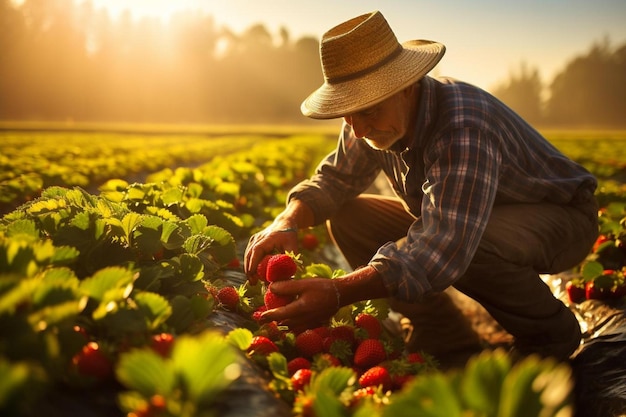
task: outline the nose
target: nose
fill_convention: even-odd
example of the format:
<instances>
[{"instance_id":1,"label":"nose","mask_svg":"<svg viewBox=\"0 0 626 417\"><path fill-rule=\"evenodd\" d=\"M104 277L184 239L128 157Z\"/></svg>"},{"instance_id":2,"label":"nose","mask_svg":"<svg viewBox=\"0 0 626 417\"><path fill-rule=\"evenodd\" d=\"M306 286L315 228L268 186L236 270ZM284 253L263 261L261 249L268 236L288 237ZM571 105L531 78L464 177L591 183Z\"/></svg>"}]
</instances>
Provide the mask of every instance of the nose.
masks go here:
<instances>
[{"instance_id":1,"label":"nose","mask_svg":"<svg viewBox=\"0 0 626 417\"><path fill-rule=\"evenodd\" d=\"M366 119L358 114L354 114L345 118L346 122L350 125L354 134L357 138L361 138L366 137L370 130L369 124Z\"/></svg>"}]
</instances>

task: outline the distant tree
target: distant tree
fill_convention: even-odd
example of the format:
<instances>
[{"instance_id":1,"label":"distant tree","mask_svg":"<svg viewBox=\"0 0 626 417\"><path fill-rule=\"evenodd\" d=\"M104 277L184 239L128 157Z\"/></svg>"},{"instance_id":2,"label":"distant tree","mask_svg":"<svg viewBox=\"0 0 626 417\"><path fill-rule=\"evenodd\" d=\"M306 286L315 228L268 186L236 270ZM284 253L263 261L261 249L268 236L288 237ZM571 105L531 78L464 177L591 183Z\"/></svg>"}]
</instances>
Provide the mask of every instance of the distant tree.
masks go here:
<instances>
[{"instance_id":1,"label":"distant tree","mask_svg":"<svg viewBox=\"0 0 626 417\"><path fill-rule=\"evenodd\" d=\"M494 89L494 95L504 102L523 117L530 123L534 124L538 124L543 121L542 112L542 94L543 86L537 69L530 69L524 61L520 65L519 72L511 72L509 80Z\"/></svg>"},{"instance_id":2,"label":"distant tree","mask_svg":"<svg viewBox=\"0 0 626 417\"><path fill-rule=\"evenodd\" d=\"M608 38L601 42L593 44L587 55L577 57L568 63L564 71L556 76L551 86L551 95L547 105L547 117L551 123L561 125L570 125L574 124L590 127L622 127L626 125L624 117L626 113L626 43L613 52Z\"/></svg>"}]
</instances>

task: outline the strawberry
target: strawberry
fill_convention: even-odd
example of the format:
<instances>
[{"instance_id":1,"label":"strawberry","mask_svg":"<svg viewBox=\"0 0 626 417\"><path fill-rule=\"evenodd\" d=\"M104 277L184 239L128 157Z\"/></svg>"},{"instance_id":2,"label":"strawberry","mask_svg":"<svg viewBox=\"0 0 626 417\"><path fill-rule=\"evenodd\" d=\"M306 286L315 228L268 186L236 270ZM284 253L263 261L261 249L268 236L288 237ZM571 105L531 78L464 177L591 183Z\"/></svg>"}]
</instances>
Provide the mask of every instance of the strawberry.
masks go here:
<instances>
[{"instance_id":1,"label":"strawberry","mask_svg":"<svg viewBox=\"0 0 626 417\"><path fill-rule=\"evenodd\" d=\"M260 328L258 334L258 335L267 336L270 340L275 341L283 340L285 338L285 334L279 327L277 321L274 321L263 324Z\"/></svg>"},{"instance_id":2,"label":"strawberry","mask_svg":"<svg viewBox=\"0 0 626 417\"><path fill-rule=\"evenodd\" d=\"M386 353L383 345L381 341L377 339L366 339L357 346L354 357L354 363L357 367L364 368L368 368L379 364L386 359Z\"/></svg>"},{"instance_id":3,"label":"strawberry","mask_svg":"<svg viewBox=\"0 0 626 417\"><path fill-rule=\"evenodd\" d=\"M313 368L319 371L329 367L338 367L342 365L340 360L332 354L328 353L320 353L315 356L314 361Z\"/></svg>"},{"instance_id":4,"label":"strawberry","mask_svg":"<svg viewBox=\"0 0 626 417\"><path fill-rule=\"evenodd\" d=\"M264 303L267 309L270 310L276 308L282 307L288 304L293 301L293 298L289 296L283 296L277 295L271 291L271 283L267 289L264 295Z\"/></svg>"},{"instance_id":5,"label":"strawberry","mask_svg":"<svg viewBox=\"0 0 626 417\"><path fill-rule=\"evenodd\" d=\"M252 313L252 319L258 322L261 320L261 316L264 312L268 310L266 306L264 305L263 305L259 307Z\"/></svg>"},{"instance_id":6,"label":"strawberry","mask_svg":"<svg viewBox=\"0 0 626 417\"><path fill-rule=\"evenodd\" d=\"M330 336L331 335L331 331L329 327L325 326L322 326L318 327L313 329L311 329L317 333L324 339Z\"/></svg>"},{"instance_id":7,"label":"strawberry","mask_svg":"<svg viewBox=\"0 0 626 417\"><path fill-rule=\"evenodd\" d=\"M266 255L257 266L257 274L260 279L265 282L267 282L266 274L268 261L271 257L271 255Z\"/></svg>"},{"instance_id":8,"label":"strawberry","mask_svg":"<svg viewBox=\"0 0 626 417\"><path fill-rule=\"evenodd\" d=\"M331 328L331 336L335 338L344 340L348 342L351 347L355 345L356 341L355 331L354 327L347 325L339 325Z\"/></svg>"},{"instance_id":9,"label":"strawberry","mask_svg":"<svg viewBox=\"0 0 626 417\"><path fill-rule=\"evenodd\" d=\"M566 282L566 290L567 296L570 302L575 304L580 303L586 299L586 295L585 282L578 280L574 280Z\"/></svg>"},{"instance_id":10,"label":"strawberry","mask_svg":"<svg viewBox=\"0 0 626 417\"><path fill-rule=\"evenodd\" d=\"M294 276L297 270L297 265L293 258L287 254L277 254L270 257L267 263L266 272L266 280L269 282L273 282L287 280Z\"/></svg>"},{"instance_id":11,"label":"strawberry","mask_svg":"<svg viewBox=\"0 0 626 417\"><path fill-rule=\"evenodd\" d=\"M297 371L300 369L310 369L311 367L311 362L307 359L303 357L296 357L287 363L288 374L291 376Z\"/></svg>"},{"instance_id":12,"label":"strawberry","mask_svg":"<svg viewBox=\"0 0 626 417\"><path fill-rule=\"evenodd\" d=\"M301 240L301 244L303 248L312 251L316 249L319 245L319 241L316 235L312 233L307 233L305 234L304 234Z\"/></svg>"},{"instance_id":13,"label":"strawberry","mask_svg":"<svg viewBox=\"0 0 626 417\"><path fill-rule=\"evenodd\" d=\"M276 352L279 350L277 346L273 341L268 338L264 336L255 336L252 340L250 345L247 350L247 353L251 354L251 355L256 353L265 356L269 355L271 353Z\"/></svg>"},{"instance_id":14,"label":"strawberry","mask_svg":"<svg viewBox=\"0 0 626 417\"><path fill-rule=\"evenodd\" d=\"M305 330L305 331L297 335L295 339L295 346L299 353L306 358L311 358L315 355L323 351L323 340L319 334L312 330Z\"/></svg>"},{"instance_id":15,"label":"strawberry","mask_svg":"<svg viewBox=\"0 0 626 417\"><path fill-rule=\"evenodd\" d=\"M367 334L367 338L374 339L378 339L382 332L382 326L379 320L374 316L370 314L364 313L360 313L355 320L355 325L356 327L364 330Z\"/></svg>"},{"instance_id":16,"label":"strawberry","mask_svg":"<svg viewBox=\"0 0 626 417\"><path fill-rule=\"evenodd\" d=\"M387 390L391 389L392 383L391 378L387 369L381 366L374 366L365 371L359 378L359 384L362 388L369 387L373 387L382 386L383 390Z\"/></svg>"},{"instance_id":17,"label":"strawberry","mask_svg":"<svg viewBox=\"0 0 626 417\"><path fill-rule=\"evenodd\" d=\"M89 342L83 347L81 351L72 358L72 362L80 374L96 378L102 380L107 378L113 374L113 366L111 361L102 351L97 342Z\"/></svg>"},{"instance_id":18,"label":"strawberry","mask_svg":"<svg viewBox=\"0 0 626 417\"><path fill-rule=\"evenodd\" d=\"M586 298L589 299L605 300L610 297L611 289L614 284L614 280L612 276L603 274L596 277L592 280L587 282L585 288L586 294Z\"/></svg>"},{"instance_id":19,"label":"strawberry","mask_svg":"<svg viewBox=\"0 0 626 417\"><path fill-rule=\"evenodd\" d=\"M174 339L173 335L169 333L160 333L162 334L153 335L151 339L151 349L160 355L165 358L169 357L173 347Z\"/></svg>"},{"instance_id":20,"label":"strawberry","mask_svg":"<svg viewBox=\"0 0 626 417\"><path fill-rule=\"evenodd\" d=\"M300 369L295 372L291 378L292 383L294 391L300 391L304 389L304 387L308 385L310 381L313 372L309 369Z\"/></svg>"},{"instance_id":21,"label":"strawberry","mask_svg":"<svg viewBox=\"0 0 626 417\"><path fill-rule=\"evenodd\" d=\"M220 289L217 293L217 298L220 303L227 309L231 311L236 311L239 303L239 294L236 288L231 286L227 286Z\"/></svg>"},{"instance_id":22,"label":"strawberry","mask_svg":"<svg viewBox=\"0 0 626 417\"><path fill-rule=\"evenodd\" d=\"M424 358L420 353L416 352L412 352L407 355L407 359L408 363L412 364L417 363L421 364L425 363L425 359Z\"/></svg>"}]
</instances>

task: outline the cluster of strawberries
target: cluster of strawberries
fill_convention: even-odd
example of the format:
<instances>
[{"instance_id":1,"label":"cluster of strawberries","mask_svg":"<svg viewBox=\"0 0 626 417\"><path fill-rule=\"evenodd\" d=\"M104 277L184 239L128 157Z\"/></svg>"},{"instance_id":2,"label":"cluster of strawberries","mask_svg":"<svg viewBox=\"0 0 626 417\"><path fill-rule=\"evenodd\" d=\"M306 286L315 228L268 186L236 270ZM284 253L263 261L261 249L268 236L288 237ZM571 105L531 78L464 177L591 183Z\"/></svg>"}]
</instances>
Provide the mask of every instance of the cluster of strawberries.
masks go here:
<instances>
[{"instance_id":1,"label":"cluster of strawberries","mask_svg":"<svg viewBox=\"0 0 626 417\"><path fill-rule=\"evenodd\" d=\"M267 356L274 352L280 352L287 360L287 370L291 383L291 389L296 393L304 390L315 373L334 366L350 367L358 376L358 388L354 395L356 399L379 392L393 391L402 387L417 374L435 366L434 360L424 353L407 353L403 351L404 344L401 338L392 336L384 327L376 314L360 311L349 321L334 321L329 325L307 330L297 334L275 322L260 324L247 350L248 355L262 364L266 362ZM293 300L275 294L271 291L272 283L279 281L293 279L298 269L298 259L292 254L284 253L266 256L259 265L257 273L266 286L264 294L264 304L253 311L252 318L258 321L263 311L286 305ZM223 305L228 306L236 299L235 294L230 300L226 292L233 293L225 287L218 294L218 298Z\"/></svg>"}]
</instances>

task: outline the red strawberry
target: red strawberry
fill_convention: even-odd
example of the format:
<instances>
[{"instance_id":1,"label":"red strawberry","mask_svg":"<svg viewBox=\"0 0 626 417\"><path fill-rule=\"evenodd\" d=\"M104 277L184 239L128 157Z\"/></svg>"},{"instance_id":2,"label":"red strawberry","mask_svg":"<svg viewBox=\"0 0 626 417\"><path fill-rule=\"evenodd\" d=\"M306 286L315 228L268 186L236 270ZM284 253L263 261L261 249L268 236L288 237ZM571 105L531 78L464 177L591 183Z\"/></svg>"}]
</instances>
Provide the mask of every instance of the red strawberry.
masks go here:
<instances>
[{"instance_id":1,"label":"red strawberry","mask_svg":"<svg viewBox=\"0 0 626 417\"><path fill-rule=\"evenodd\" d=\"M354 357L354 363L357 367L364 368L368 368L379 364L386 359L386 353L383 345L381 341L377 339L366 339L357 346Z\"/></svg>"},{"instance_id":2,"label":"red strawberry","mask_svg":"<svg viewBox=\"0 0 626 417\"><path fill-rule=\"evenodd\" d=\"M331 336L335 338L344 340L348 342L352 347L356 343L356 339L354 330L355 330L352 326L346 325L340 325L335 327L331 328Z\"/></svg>"},{"instance_id":3,"label":"red strawberry","mask_svg":"<svg viewBox=\"0 0 626 417\"><path fill-rule=\"evenodd\" d=\"M256 353L265 356L269 355L271 353L276 352L279 350L275 343L268 338L264 336L255 336L252 340L250 345L247 350L248 354L252 354Z\"/></svg>"},{"instance_id":4,"label":"red strawberry","mask_svg":"<svg viewBox=\"0 0 626 417\"><path fill-rule=\"evenodd\" d=\"M236 311L239 303L239 295L236 288L231 286L227 286L220 289L217 294L217 298L220 303L227 309L231 311Z\"/></svg>"},{"instance_id":5,"label":"red strawberry","mask_svg":"<svg viewBox=\"0 0 626 417\"><path fill-rule=\"evenodd\" d=\"M297 270L297 265L291 256L284 254L278 254L271 256L267 263L266 272L266 278L268 282L273 282L291 279Z\"/></svg>"},{"instance_id":6,"label":"red strawberry","mask_svg":"<svg viewBox=\"0 0 626 417\"><path fill-rule=\"evenodd\" d=\"M173 347L174 339L173 335L169 333L163 333L152 336L151 341L151 347L155 352L159 354L163 357L169 357Z\"/></svg>"},{"instance_id":7,"label":"red strawberry","mask_svg":"<svg viewBox=\"0 0 626 417\"><path fill-rule=\"evenodd\" d=\"M614 278L610 275L603 275L598 276L591 281L587 282L585 287L586 293L586 298L589 299L605 300L610 297L611 289L614 285Z\"/></svg>"},{"instance_id":8,"label":"red strawberry","mask_svg":"<svg viewBox=\"0 0 626 417\"><path fill-rule=\"evenodd\" d=\"M425 359L424 358L421 354L416 352L412 352L407 355L407 361L412 364L415 363L425 363Z\"/></svg>"},{"instance_id":9,"label":"red strawberry","mask_svg":"<svg viewBox=\"0 0 626 417\"><path fill-rule=\"evenodd\" d=\"M381 366L375 366L370 368L361 375L359 379L359 384L362 388L367 387L373 387L382 386L383 390L387 390L391 389L392 383L391 378L387 369Z\"/></svg>"},{"instance_id":10,"label":"red strawberry","mask_svg":"<svg viewBox=\"0 0 626 417\"><path fill-rule=\"evenodd\" d=\"M317 333L324 339L330 336L331 335L331 331L329 327L325 326L321 326L313 329L311 329Z\"/></svg>"},{"instance_id":11,"label":"red strawberry","mask_svg":"<svg viewBox=\"0 0 626 417\"><path fill-rule=\"evenodd\" d=\"M267 309L270 310L276 308L282 307L288 304L293 301L293 298L289 296L283 296L277 295L271 291L271 283L267 289L264 295L264 302Z\"/></svg>"},{"instance_id":12,"label":"red strawberry","mask_svg":"<svg viewBox=\"0 0 626 417\"><path fill-rule=\"evenodd\" d=\"M312 233L307 233L302 237L301 242L302 247L308 250L312 251L316 249L319 245L319 241L316 235Z\"/></svg>"},{"instance_id":13,"label":"red strawberry","mask_svg":"<svg viewBox=\"0 0 626 417\"><path fill-rule=\"evenodd\" d=\"M291 378L292 383L294 391L299 391L304 389L304 387L308 385L310 381L313 372L309 369L298 369Z\"/></svg>"},{"instance_id":14,"label":"red strawberry","mask_svg":"<svg viewBox=\"0 0 626 417\"><path fill-rule=\"evenodd\" d=\"M83 347L81 351L72 358L72 362L80 374L96 378L101 380L107 378L112 375L113 367L111 360L102 352L97 342L89 342Z\"/></svg>"},{"instance_id":15,"label":"red strawberry","mask_svg":"<svg viewBox=\"0 0 626 417\"><path fill-rule=\"evenodd\" d=\"M356 317L355 322L355 327L365 330L367 334L367 338L374 339L378 339L382 332L382 326L380 321L374 316L370 314L365 313L361 313Z\"/></svg>"},{"instance_id":16,"label":"red strawberry","mask_svg":"<svg viewBox=\"0 0 626 417\"><path fill-rule=\"evenodd\" d=\"M297 371L300 369L310 369L311 367L311 362L307 359L303 357L296 357L287 363L287 367L289 375L291 376Z\"/></svg>"},{"instance_id":17,"label":"red strawberry","mask_svg":"<svg viewBox=\"0 0 626 417\"><path fill-rule=\"evenodd\" d=\"M323 340L319 334L312 330L305 330L305 331L297 335L295 339L295 346L299 353L306 358L311 358L315 355L323 351Z\"/></svg>"},{"instance_id":18,"label":"red strawberry","mask_svg":"<svg viewBox=\"0 0 626 417\"><path fill-rule=\"evenodd\" d=\"M257 274L260 279L265 282L267 282L266 274L268 261L271 257L271 255L266 255L257 266Z\"/></svg>"},{"instance_id":19,"label":"red strawberry","mask_svg":"<svg viewBox=\"0 0 626 417\"><path fill-rule=\"evenodd\" d=\"M281 340L285 338L285 334L279 327L276 321L272 321L264 324L260 327L258 335L266 336L273 341L277 341Z\"/></svg>"},{"instance_id":20,"label":"red strawberry","mask_svg":"<svg viewBox=\"0 0 626 417\"><path fill-rule=\"evenodd\" d=\"M585 283L581 281L577 280L573 280L566 283L566 292L570 303L580 303L586 299L586 294Z\"/></svg>"},{"instance_id":21,"label":"red strawberry","mask_svg":"<svg viewBox=\"0 0 626 417\"><path fill-rule=\"evenodd\" d=\"M340 360L332 354L328 353L320 353L315 356L313 368L319 371L329 367L338 367L342 365Z\"/></svg>"},{"instance_id":22,"label":"red strawberry","mask_svg":"<svg viewBox=\"0 0 626 417\"><path fill-rule=\"evenodd\" d=\"M259 307L252 313L252 319L258 322L261 320L261 316L266 310L267 312L267 307L264 305Z\"/></svg>"}]
</instances>

